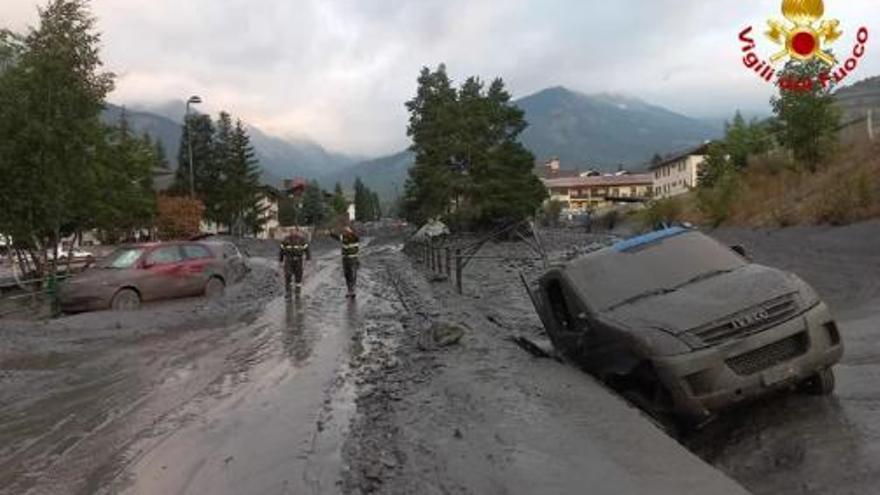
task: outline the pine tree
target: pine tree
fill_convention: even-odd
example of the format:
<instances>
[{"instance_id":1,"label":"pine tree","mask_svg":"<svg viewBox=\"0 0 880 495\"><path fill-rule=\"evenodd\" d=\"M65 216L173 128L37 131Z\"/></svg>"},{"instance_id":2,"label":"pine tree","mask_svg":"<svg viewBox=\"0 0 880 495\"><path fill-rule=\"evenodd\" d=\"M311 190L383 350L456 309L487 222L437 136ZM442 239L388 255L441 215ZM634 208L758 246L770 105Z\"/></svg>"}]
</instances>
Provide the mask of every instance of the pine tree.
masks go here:
<instances>
[{"instance_id":1,"label":"pine tree","mask_svg":"<svg viewBox=\"0 0 880 495\"><path fill-rule=\"evenodd\" d=\"M501 79L494 80L487 90L477 77L468 78L458 90L453 89L443 65L433 72L426 68L419 74L417 95L406 104L410 114L409 136L414 140L411 148L416 154L416 163L407 182L404 207L408 219L419 222L441 215L456 222L473 223L490 223L499 219L517 220L532 215L546 196L544 187L532 172L534 158L517 139L526 126L523 112L512 103Z\"/></svg>"},{"instance_id":2,"label":"pine tree","mask_svg":"<svg viewBox=\"0 0 880 495\"><path fill-rule=\"evenodd\" d=\"M245 232L253 234L260 230L263 224L267 221L265 209L260 207L260 197L261 193L260 176L261 170L248 134L243 123L238 120L232 133L230 147L230 158L228 162L225 177L226 184L223 189L228 197L223 199L231 204L229 211L233 214L229 220L229 226L239 226L235 231L242 236Z\"/></svg>"},{"instance_id":3,"label":"pine tree","mask_svg":"<svg viewBox=\"0 0 880 495\"><path fill-rule=\"evenodd\" d=\"M412 139L413 143L410 148L415 154L415 164L409 171L409 177L405 185L404 201L406 216L411 221L422 222L432 217L443 215L449 212L456 185L455 174L464 166L456 155L455 138L458 132L457 105L457 94L446 72L445 65L441 65L434 71L423 67L418 79L418 88L416 96L405 104L410 116L407 133Z\"/></svg>"},{"instance_id":4,"label":"pine tree","mask_svg":"<svg viewBox=\"0 0 880 495\"><path fill-rule=\"evenodd\" d=\"M309 224L317 226L322 225L326 219L327 214L322 191L317 181L311 181L307 186L303 194L302 216L304 221Z\"/></svg>"},{"instance_id":5,"label":"pine tree","mask_svg":"<svg viewBox=\"0 0 880 495\"><path fill-rule=\"evenodd\" d=\"M334 194L332 200L332 205L335 215L341 215L345 214L348 208L348 203L345 197L341 183L337 182L334 188Z\"/></svg>"},{"instance_id":6,"label":"pine tree","mask_svg":"<svg viewBox=\"0 0 880 495\"><path fill-rule=\"evenodd\" d=\"M156 165L158 169L163 170L171 170L170 164L167 157L167 153L163 144L161 140L157 139L154 145L154 152L156 159Z\"/></svg>"},{"instance_id":7,"label":"pine tree","mask_svg":"<svg viewBox=\"0 0 880 495\"><path fill-rule=\"evenodd\" d=\"M235 159L233 152L234 129L231 116L227 112L221 111L216 122L212 139L212 160L210 165L213 170L209 175L215 183L204 191L204 199L206 210L205 214L208 219L221 225L225 225L231 231L236 231L237 223L240 219L239 214L236 180L241 180L232 177Z\"/></svg>"},{"instance_id":8,"label":"pine tree","mask_svg":"<svg viewBox=\"0 0 880 495\"><path fill-rule=\"evenodd\" d=\"M182 127L180 145L178 155L178 166L170 193L181 195L189 195L191 188L190 179L192 173L195 196L203 201L206 211L206 217L211 218L214 205L210 203L216 196L216 188L219 181L219 171L215 164L214 145L215 131L211 116L194 113L189 115ZM192 165L190 161L190 135L192 135Z\"/></svg>"}]
</instances>

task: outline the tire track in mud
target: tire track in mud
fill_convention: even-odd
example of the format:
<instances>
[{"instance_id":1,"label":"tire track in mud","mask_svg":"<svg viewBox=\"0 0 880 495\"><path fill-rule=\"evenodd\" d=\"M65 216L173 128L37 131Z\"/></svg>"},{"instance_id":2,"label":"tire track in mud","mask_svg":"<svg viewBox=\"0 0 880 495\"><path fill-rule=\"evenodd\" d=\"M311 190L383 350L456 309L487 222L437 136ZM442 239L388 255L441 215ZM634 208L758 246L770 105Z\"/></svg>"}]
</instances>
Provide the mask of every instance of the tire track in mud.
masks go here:
<instances>
[{"instance_id":1,"label":"tire track in mud","mask_svg":"<svg viewBox=\"0 0 880 495\"><path fill-rule=\"evenodd\" d=\"M248 318L246 311L239 314L238 289L232 289L230 312L218 312L219 318L210 318L195 328L180 328L170 316L202 301L175 302L129 315L107 314L104 319L126 321L139 321L152 315L159 316L158 328L143 332L117 326L116 331L91 333L94 337L78 337L79 333L90 335L89 330L78 330L75 323L101 320L102 314L97 313L58 320L49 324L65 328L64 332L55 331L38 337L51 346L57 340L72 350L69 358L47 372L47 377L30 376L31 392L0 384L0 394L9 399L0 410L0 442L4 447L0 455L0 493L54 493L94 492L93 479L119 450L129 443L132 436L150 427L158 417L182 404L204 387L223 369L230 342L235 340L236 329L228 333L216 324L224 319L232 324ZM260 277L275 277L275 271L261 271L249 284L265 286ZM251 300L245 305L251 309L260 302ZM74 339L74 344L62 343Z\"/></svg>"}]
</instances>

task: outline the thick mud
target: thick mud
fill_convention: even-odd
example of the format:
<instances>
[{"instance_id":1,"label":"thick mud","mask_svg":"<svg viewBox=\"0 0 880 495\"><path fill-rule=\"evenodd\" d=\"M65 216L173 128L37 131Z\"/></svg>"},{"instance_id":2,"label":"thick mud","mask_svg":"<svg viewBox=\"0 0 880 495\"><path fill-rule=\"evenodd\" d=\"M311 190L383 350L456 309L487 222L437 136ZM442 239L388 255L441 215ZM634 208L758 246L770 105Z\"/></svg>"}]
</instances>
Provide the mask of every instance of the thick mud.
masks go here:
<instances>
[{"instance_id":1,"label":"thick mud","mask_svg":"<svg viewBox=\"0 0 880 495\"><path fill-rule=\"evenodd\" d=\"M833 396L820 398L791 394L770 399L727 415L686 442L693 450L757 494L876 494L880 483L880 389L877 385L880 374L880 223L873 222L839 228L796 228L760 231L725 229L713 233L720 241L745 245L754 261L793 271L812 284L831 307L839 323L846 350L842 362L836 367L837 389Z\"/></svg>"},{"instance_id":2,"label":"thick mud","mask_svg":"<svg viewBox=\"0 0 880 495\"><path fill-rule=\"evenodd\" d=\"M336 244L317 242L301 299L285 300L273 245L252 244L253 271L219 301L193 299L152 305L131 314L100 312L41 322L0 319L0 494L112 493L479 494L581 493L588 485L590 493L746 493L721 472L712 470L644 419L642 413L575 368L525 352L511 339L523 335L540 344L544 332L519 281L520 270L532 278L545 267L524 243L488 244L466 269L463 296L441 277L433 277L401 252L401 232L377 233L365 239L357 300L346 300ZM828 399L786 394L729 414L685 441L687 447L756 494L828 494L873 493L880 473L880 400L876 392L880 287L880 223L839 229L793 229L771 232L725 230L712 233L726 242L745 244L757 261L793 270L815 285L837 312L848 351L838 371L838 393ZM610 236L551 231L543 241L553 260L570 258L612 241Z\"/></svg>"},{"instance_id":3,"label":"thick mud","mask_svg":"<svg viewBox=\"0 0 880 495\"><path fill-rule=\"evenodd\" d=\"M344 452L349 465L343 485L348 493L423 494L545 494L582 493L587 486L592 494L647 493L746 493L741 488L694 457L644 419L639 411L612 394L579 370L552 360L534 358L511 341L511 337L523 335L538 339L544 333L519 281L519 270L535 273L543 267L532 251L522 243L487 244L479 256L509 258L505 261L477 258L465 269L465 295L458 295L449 283L413 270L409 260L392 255L380 261L400 298L403 333L383 366L374 369L365 377L371 388L356 400L359 413ZM608 238L561 235L548 242L557 257L571 256L592 242L606 243ZM437 328L462 328L463 339L447 347L438 346L432 332Z\"/></svg>"}]
</instances>

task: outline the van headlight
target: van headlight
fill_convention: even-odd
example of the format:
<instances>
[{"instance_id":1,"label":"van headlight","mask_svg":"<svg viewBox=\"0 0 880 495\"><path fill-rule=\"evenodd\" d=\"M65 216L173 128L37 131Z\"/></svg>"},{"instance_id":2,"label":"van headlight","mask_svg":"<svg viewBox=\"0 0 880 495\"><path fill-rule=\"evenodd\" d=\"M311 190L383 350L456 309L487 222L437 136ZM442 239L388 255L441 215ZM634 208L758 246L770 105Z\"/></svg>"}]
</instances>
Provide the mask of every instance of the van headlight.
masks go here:
<instances>
[{"instance_id":1,"label":"van headlight","mask_svg":"<svg viewBox=\"0 0 880 495\"><path fill-rule=\"evenodd\" d=\"M683 340L675 336L660 329L653 328L644 335L646 341L645 343L649 348L651 356L670 356L690 353L694 350Z\"/></svg>"}]
</instances>

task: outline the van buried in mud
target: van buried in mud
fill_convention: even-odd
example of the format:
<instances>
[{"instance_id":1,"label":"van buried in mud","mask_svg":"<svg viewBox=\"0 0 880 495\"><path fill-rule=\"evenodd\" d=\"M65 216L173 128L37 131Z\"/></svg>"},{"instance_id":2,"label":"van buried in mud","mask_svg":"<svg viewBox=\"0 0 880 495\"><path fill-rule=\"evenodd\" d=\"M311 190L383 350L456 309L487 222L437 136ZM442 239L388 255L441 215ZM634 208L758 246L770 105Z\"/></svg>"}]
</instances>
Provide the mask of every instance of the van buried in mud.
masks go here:
<instances>
[{"instance_id":1,"label":"van buried in mud","mask_svg":"<svg viewBox=\"0 0 880 495\"><path fill-rule=\"evenodd\" d=\"M556 350L655 416L683 419L692 424L703 422L729 406L779 389L795 387L813 394L831 394L835 384L831 367L842 358L843 344L833 317L813 289L796 275L750 262L741 248L730 248L697 231L676 227L633 238L587 255L545 273L530 292L537 311Z\"/></svg>"}]
</instances>

